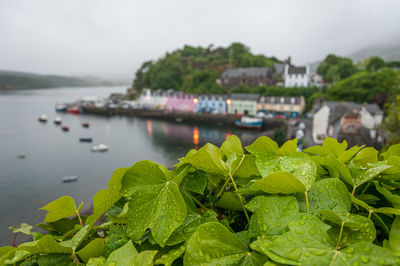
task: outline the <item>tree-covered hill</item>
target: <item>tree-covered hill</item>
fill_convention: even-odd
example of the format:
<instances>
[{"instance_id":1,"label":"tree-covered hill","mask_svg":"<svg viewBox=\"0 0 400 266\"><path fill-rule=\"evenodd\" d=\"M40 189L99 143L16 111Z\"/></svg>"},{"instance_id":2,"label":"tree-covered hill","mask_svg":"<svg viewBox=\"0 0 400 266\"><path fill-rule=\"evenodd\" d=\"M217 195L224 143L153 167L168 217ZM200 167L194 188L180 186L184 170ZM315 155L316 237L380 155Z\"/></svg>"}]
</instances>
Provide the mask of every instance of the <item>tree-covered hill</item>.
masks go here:
<instances>
[{"instance_id":1,"label":"tree-covered hill","mask_svg":"<svg viewBox=\"0 0 400 266\"><path fill-rule=\"evenodd\" d=\"M254 55L244 44L238 43L233 43L227 47L217 47L215 48L211 45L207 47L195 47L186 45L181 49L176 50L155 61L145 61L136 73L133 84L133 87L139 90L146 88L159 89L157 88L166 89L173 88L179 90L198 93L217 93L226 92L225 88L217 84L216 81L220 76L224 69L228 68L245 67L259 67L272 66L280 61L274 57L267 57L263 55Z\"/></svg>"},{"instance_id":2,"label":"tree-covered hill","mask_svg":"<svg viewBox=\"0 0 400 266\"><path fill-rule=\"evenodd\" d=\"M10 71L0 71L0 90L24 89L47 88L63 87L72 86L90 86L111 85L114 83L105 81L93 77L89 78L68 77L64 76L52 75L42 75L30 73Z\"/></svg>"}]
</instances>

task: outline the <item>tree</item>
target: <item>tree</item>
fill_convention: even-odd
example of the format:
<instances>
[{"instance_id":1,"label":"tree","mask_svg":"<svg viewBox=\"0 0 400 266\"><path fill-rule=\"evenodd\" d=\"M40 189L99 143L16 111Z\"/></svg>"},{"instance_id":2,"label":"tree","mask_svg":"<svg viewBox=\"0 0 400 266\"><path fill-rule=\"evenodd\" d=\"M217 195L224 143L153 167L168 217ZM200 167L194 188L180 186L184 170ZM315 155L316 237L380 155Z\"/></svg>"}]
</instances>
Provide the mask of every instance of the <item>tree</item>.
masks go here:
<instances>
[{"instance_id":1,"label":"tree","mask_svg":"<svg viewBox=\"0 0 400 266\"><path fill-rule=\"evenodd\" d=\"M386 106L387 108L387 115L384 120L382 126L384 130L385 130L388 137L388 145L391 145L396 143L400 143L400 94L398 94L393 102L389 103L388 102Z\"/></svg>"},{"instance_id":2,"label":"tree","mask_svg":"<svg viewBox=\"0 0 400 266\"><path fill-rule=\"evenodd\" d=\"M376 71L384 67L385 67L386 63L385 62L382 58L378 57L370 57L368 62L366 66L366 70L371 71Z\"/></svg>"},{"instance_id":3,"label":"tree","mask_svg":"<svg viewBox=\"0 0 400 266\"><path fill-rule=\"evenodd\" d=\"M332 82L336 82L340 80L348 77L352 75L357 72L357 67L355 66L350 58L341 57L331 54L329 54L320 64L316 72L323 77L325 81Z\"/></svg>"}]
</instances>

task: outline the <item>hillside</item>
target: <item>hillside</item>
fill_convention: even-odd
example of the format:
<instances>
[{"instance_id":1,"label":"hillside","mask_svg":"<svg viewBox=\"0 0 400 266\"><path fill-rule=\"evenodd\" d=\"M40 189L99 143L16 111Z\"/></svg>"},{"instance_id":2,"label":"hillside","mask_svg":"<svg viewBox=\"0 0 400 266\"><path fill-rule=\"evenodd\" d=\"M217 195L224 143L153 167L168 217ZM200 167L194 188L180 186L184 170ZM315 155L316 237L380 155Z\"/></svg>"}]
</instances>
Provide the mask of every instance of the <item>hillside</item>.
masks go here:
<instances>
[{"instance_id":1,"label":"hillside","mask_svg":"<svg viewBox=\"0 0 400 266\"><path fill-rule=\"evenodd\" d=\"M78 77L71 77L55 75L41 75L32 73L9 71L0 70L0 90L24 89L45 88L63 87L70 86L92 86L109 85L113 85L113 82L104 81L97 78L89 77L82 78Z\"/></svg>"},{"instance_id":2,"label":"hillside","mask_svg":"<svg viewBox=\"0 0 400 266\"><path fill-rule=\"evenodd\" d=\"M195 47L186 45L181 49L176 50L155 61L148 61L143 63L141 67L136 73L133 84L133 87L139 90L146 88L158 89L159 88L166 89L173 88L180 90L201 93L221 93L226 90L215 82L226 68L246 67L260 67L271 66L280 61L273 57L267 57L263 55L256 55L252 54L249 48L240 43L233 43L227 47L217 47L215 48L211 45L207 47Z\"/></svg>"},{"instance_id":3,"label":"hillside","mask_svg":"<svg viewBox=\"0 0 400 266\"><path fill-rule=\"evenodd\" d=\"M358 62L372 56L376 56L380 57L386 61L400 61L400 44L396 44L398 45L377 46L375 46L367 47L347 56L350 57L354 62Z\"/></svg>"}]
</instances>

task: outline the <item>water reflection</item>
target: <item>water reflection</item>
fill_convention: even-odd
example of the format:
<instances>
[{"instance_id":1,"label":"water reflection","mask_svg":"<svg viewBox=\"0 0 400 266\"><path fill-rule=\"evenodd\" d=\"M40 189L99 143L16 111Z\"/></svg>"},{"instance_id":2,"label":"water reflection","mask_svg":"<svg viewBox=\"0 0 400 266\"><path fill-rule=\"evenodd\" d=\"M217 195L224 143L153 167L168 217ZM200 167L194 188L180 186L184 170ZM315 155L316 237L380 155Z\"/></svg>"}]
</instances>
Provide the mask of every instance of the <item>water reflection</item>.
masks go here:
<instances>
[{"instance_id":1,"label":"water reflection","mask_svg":"<svg viewBox=\"0 0 400 266\"><path fill-rule=\"evenodd\" d=\"M195 149L198 149L199 139L199 131L197 127L194 127L193 130L193 143L195 147Z\"/></svg>"},{"instance_id":2,"label":"water reflection","mask_svg":"<svg viewBox=\"0 0 400 266\"><path fill-rule=\"evenodd\" d=\"M147 127L147 132L149 139L152 139L152 122L151 120L147 120L147 125L146 129Z\"/></svg>"}]
</instances>

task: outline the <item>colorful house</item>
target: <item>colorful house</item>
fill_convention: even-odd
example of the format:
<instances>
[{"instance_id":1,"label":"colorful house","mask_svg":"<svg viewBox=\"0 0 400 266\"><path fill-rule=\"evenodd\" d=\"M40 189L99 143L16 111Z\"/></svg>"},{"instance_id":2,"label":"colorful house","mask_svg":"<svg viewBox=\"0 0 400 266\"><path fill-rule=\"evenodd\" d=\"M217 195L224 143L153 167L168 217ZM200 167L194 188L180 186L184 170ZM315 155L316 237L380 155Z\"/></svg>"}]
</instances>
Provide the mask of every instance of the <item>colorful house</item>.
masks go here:
<instances>
[{"instance_id":1,"label":"colorful house","mask_svg":"<svg viewBox=\"0 0 400 266\"><path fill-rule=\"evenodd\" d=\"M197 105L196 112L200 113L201 114L207 113L218 114L226 114L227 112L227 104L226 104L228 97L227 95L207 95L203 94L205 95L198 95L197 98Z\"/></svg>"},{"instance_id":2,"label":"colorful house","mask_svg":"<svg viewBox=\"0 0 400 266\"><path fill-rule=\"evenodd\" d=\"M153 108L152 107L152 93L151 89L144 89L141 94L139 98L139 107L145 109Z\"/></svg>"},{"instance_id":3,"label":"colorful house","mask_svg":"<svg viewBox=\"0 0 400 266\"><path fill-rule=\"evenodd\" d=\"M255 116L257 112L257 103L260 96L257 94L237 93L239 94L232 94L230 98L230 104L228 104L228 108L227 109L229 114L242 115L246 115Z\"/></svg>"},{"instance_id":4,"label":"colorful house","mask_svg":"<svg viewBox=\"0 0 400 266\"><path fill-rule=\"evenodd\" d=\"M274 115L272 116L281 115L287 117L287 118L292 117L297 117L301 115L304 111L306 106L305 100L303 96L299 97L287 97L265 96L260 96L257 106L257 112L262 112L268 115Z\"/></svg>"},{"instance_id":5,"label":"colorful house","mask_svg":"<svg viewBox=\"0 0 400 266\"><path fill-rule=\"evenodd\" d=\"M152 101L152 108L155 109L159 109L164 110L168 93L168 92L164 90L159 89L152 92L151 103ZM172 91L171 89L170 92Z\"/></svg>"},{"instance_id":6,"label":"colorful house","mask_svg":"<svg viewBox=\"0 0 400 266\"><path fill-rule=\"evenodd\" d=\"M167 94L167 96L165 105L165 109L169 111L177 111L192 112L196 112L198 100L195 100L195 96L192 94L186 94L182 92L172 92L172 91Z\"/></svg>"}]
</instances>

